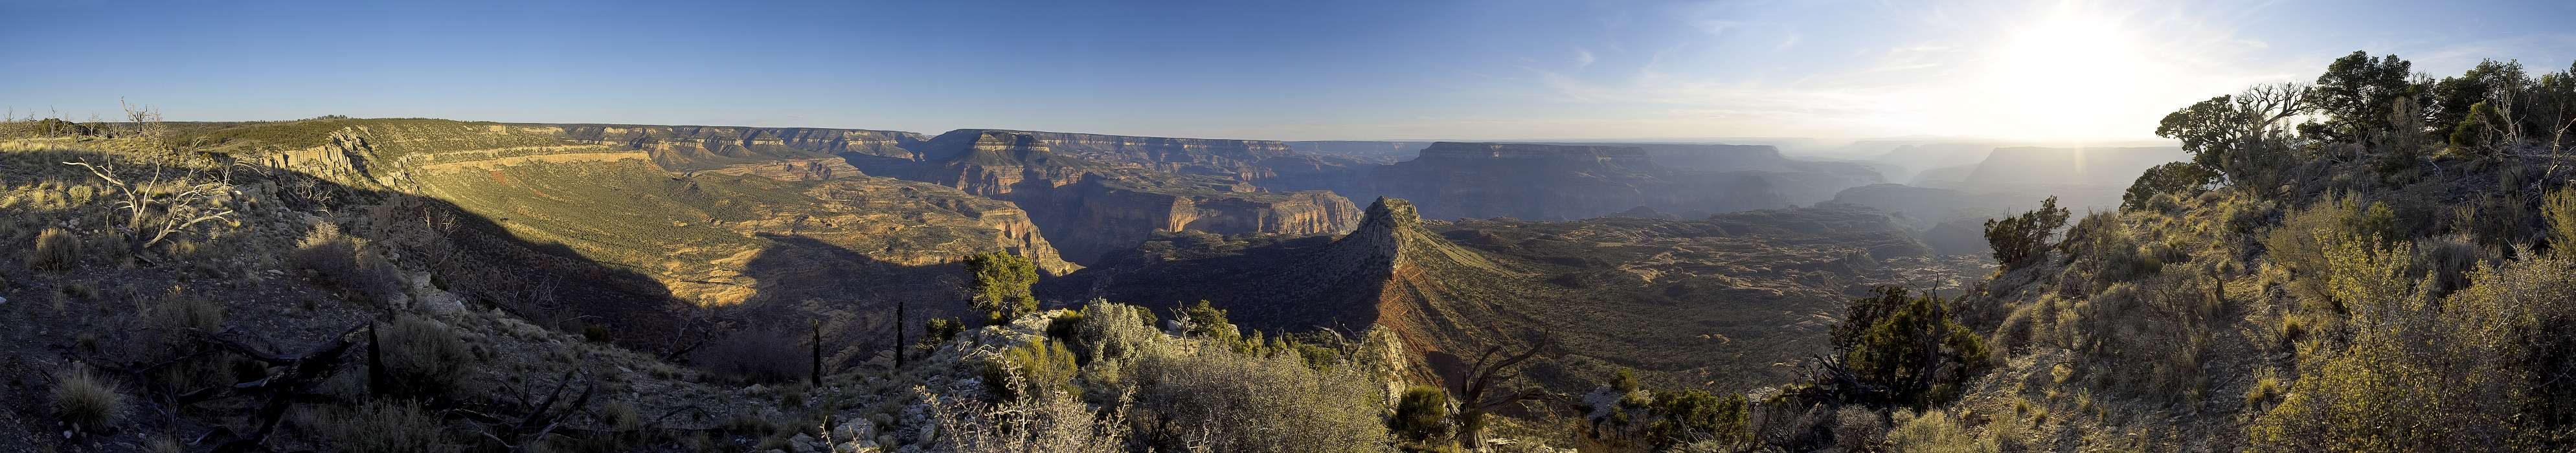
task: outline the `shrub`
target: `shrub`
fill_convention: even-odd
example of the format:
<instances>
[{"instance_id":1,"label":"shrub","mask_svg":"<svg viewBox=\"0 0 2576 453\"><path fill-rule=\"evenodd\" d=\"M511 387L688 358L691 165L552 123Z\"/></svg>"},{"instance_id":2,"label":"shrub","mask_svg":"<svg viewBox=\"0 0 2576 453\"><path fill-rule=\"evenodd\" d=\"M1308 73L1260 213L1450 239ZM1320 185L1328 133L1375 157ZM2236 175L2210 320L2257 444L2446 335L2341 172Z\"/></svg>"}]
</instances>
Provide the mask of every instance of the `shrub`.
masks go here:
<instances>
[{"instance_id":1,"label":"shrub","mask_svg":"<svg viewBox=\"0 0 2576 453\"><path fill-rule=\"evenodd\" d=\"M62 421L73 425L78 432L90 433L112 428L121 416L126 402L126 397L111 383L105 381L84 368L76 368L58 379L52 392L52 400L55 415Z\"/></svg>"},{"instance_id":2,"label":"shrub","mask_svg":"<svg viewBox=\"0 0 2576 453\"><path fill-rule=\"evenodd\" d=\"M2063 245L2076 268L2091 276L2096 284L2087 289L2098 288L2102 285L2139 279L2161 272L2164 264L2161 256L2151 253L2134 239L2115 214L2108 212L2096 212L2086 216L2070 229Z\"/></svg>"},{"instance_id":3,"label":"shrub","mask_svg":"<svg viewBox=\"0 0 2576 453\"><path fill-rule=\"evenodd\" d=\"M1749 438L1745 430L1749 413L1748 401L1742 394L1714 395L1702 390L1655 392L1649 407L1652 420L1646 427L1645 437L1653 445L1660 449L1704 439L1725 443L1743 442Z\"/></svg>"},{"instance_id":4,"label":"shrub","mask_svg":"<svg viewBox=\"0 0 2576 453\"><path fill-rule=\"evenodd\" d=\"M228 354L211 354L188 358L184 354L191 349L191 331L213 334L221 330L225 315L222 305L203 297L187 293L174 286L170 294L164 297L145 314L147 328L137 332L129 344L133 349L127 354L127 359L151 362L172 361L154 375L164 382L178 388L194 388L235 383L226 376L232 356Z\"/></svg>"},{"instance_id":5,"label":"shrub","mask_svg":"<svg viewBox=\"0 0 2576 453\"><path fill-rule=\"evenodd\" d=\"M1323 372L1304 366L1299 359L1287 356L1247 356L1215 343L1191 341L1145 348L1131 372L1138 386L1134 424L1147 447L1165 451L1185 451L1195 444L1211 451L1244 452L1343 452L1383 450L1389 437L1383 417L1386 392L1364 375L1346 368Z\"/></svg>"},{"instance_id":6,"label":"shrub","mask_svg":"<svg viewBox=\"0 0 2576 453\"><path fill-rule=\"evenodd\" d=\"M2146 207L2158 195L2188 196L2197 194L2205 187L2218 182L2220 174L2198 164L2187 162L2173 162L2146 169L2123 194L2122 210L2134 210Z\"/></svg>"},{"instance_id":7,"label":"shrub","mask_svg":"<svg viewBox=\"0 0 2576 453\"><path fill-rule=\"evenodd\" d=\"M1153 316L1150 310L1137 306L1094 300L1083 309L1085 315L1071 327L1070 337L1086 363L1094 363L1103 361L1120 362L1132 360L1147 343L1163 335L1152 327Z\"/></svg>"},{"instance_id":8,"label":"shrub","mask_svg":"<svg viewBox=\"0 0 2576 453\"><path fill-rule=\"evenodd\" d=\"M930 451L943 452L1107 453L1126 453L1126 399L1122 396L1109 402L1107 412L1095 415L1093 409L1066 392L1051 389L1025 398L990 404L984 402L931 396L928 402L929 414L937 439L927 439ZM1005 383L1016 388L1018 383Z\"/></svg>"},{"instance_id":9,"label":"shrub","mask_svg":"<svg viewBox=\"0 0 2576 453\"><path fill-rule=\"evenodd\" d=\"M1842 395L1844 400L1876 405L1902 404L1922 407L1947 401L1959 392L1959 386L1989 365L1988 351L1982 339L1951 317L1946 302L1933 295L1916 296L1903 287L1879 287L1875 296L1851 300L1845 321L1836 325L1828 334L1841 366L1835 367L1861 386L1829 389ZM1840 378L1824 378L1826 384L1846 381Z\"/></svg>"},{"instance_id":10,"label":"shrub","mask_svg":"<svg viewBox=\"0 0 2576 453\"><path fill-rule=\"evenodd\" d=\"M1204 338L1230 344L1241 341L1241 332L1229 320L1227 311L1213 307L1207 300L1201 300L1195 305L1175 309L1175 317L1181 320L1185 326L1183 333L1191 337Z\"/></svg>"},{"instance_id":11,"label":"shrub","mask_svg":"<svg viewBox=\"0 0 2576 453\"><path fill-rule=\"evenodd\" d=\"M1861 406L1845 406L1838 411L1835 417L1836 422L1833 432L1835 443L1841 451L1865 451L1884 442L1888 427L1886 419L1880 413Z\"/></svg>"},{"instance_id":12,"label":"shrub","mask_svg":"<svg viewBox=\"0 0 2576 453\"><path fill-rule=\"evenodd\" d=\"M321 283L338 288L368 302L381 304L393 302L402 295L399 276L395 275L396 269L380 256L369 252L359 241L342 234L340 228L328 222L321 222L287 255L290 266L315 276Z\"/></svg>"},{"instance_id":13,"label":"shrub","mask_svg":"<svg viewBox=\"0 0 2576 453\"><path fill-rule=\"evenodd\" d=\"M1087 316L1078 306L1077 309L1058 311L1050 318L1044 334L1049 338L1063 340L1072 338L1074 326Z\"/></svg>"},{"instance_id":14,"label":"shrub","mask_svg":"<svg viewBox=\"0 0 2576 453\"><path fill-rule=\"evenodd\" d=\"M1081 390L1071 382L1078 369L1075 355L1066 347L1064 342L1041 339L1034 342L1007 349L998 357L986 362L983 372L984 383L997 394L1007 398L1019 398L1039 393L1062 391L1073 392ZM1011 383L1019 383L1025 386L1012 386Z\"/></svg>"},{"instance_id":15,"label":"shrub","mask_svg":"<svg viewBox=\"0 0 2576 453\"><path fill-rule=\"evenodd\" d=\"M377 338L385 367L382 372L391 388L384 390L392 394L427 397L444 395L461 389L465 374L472 366L473 356L466 344L444 325L432 320L418 316L406 315L396 319Z\"/></svg>"},{"instance_id":16,"label":"shrub","mask_svg":"<svg viewBox=\"0 0 2576 453\"><path fill-rule=\"evenodd\" d=\"M2394 221L2392 212L2381 206L2377 211L2385 215L2374 215L2356 199L2339 197L2288 214L2280 225L2267 234L2262 241L2269 262L2289 273L2288 287L2307 307L2341 313L2344 307L2327 294L2326 273L2331 267L2327 254L2330 240L2339 237L2359 237L2375 242L2388 241Z\"/></svg>"},{"instance_id":17,"label":"shrub","mask_svg":"<svg viewBox=\"0 0 2576 453\"><path fill-rule=\"evenodd\" d=\"M49 227L41 231L36 238L36 242L27 258L28 265L32 268L42 270L64 270L76 265L81 256L81 241L66 229Z\"/></svg>"},{"instance_id":18,"label":"shrub","mask_svg":"<svg viewBox=\"0 0 2576 453\"><path fill-rule=\"evenodd\" d=\"M964 330L964 323L956 318L933 318L925 321L924 326L925 335L920 341L922 347L926 349L933 348L954 338Z\"/></svg>"},{"instance_id":19,"label":"shrub","mask_svg":"<svg viewBox=\"0 0 2576 453\"><path fill-rule=\"evenodd\" d=\"M969 276L970 291L973 295L972 307L987 314L988 322L1002 322L1036 310L1038 304L1029 287L1037 281L1037 270L1030 259L1005 252L994 252L969 257L964 264Z\"/></svg>"},{"instance_id":20,"label":"shrub","mask_svg":"<svg viewBox=\"0 0 2576 453\"><path fill-rule=\"evenodd\" d=\"M2541 210L2548 228L2548 245L2553 253L2576 253L2576 185L2551 191L2544 196Z\"/></svg>"},{"instance_id":21,"label":"shrub","mask_svg":"<svg viewBox=\"0 0 2576 453\"><path fill-rule=\"evenodd\" d=\"M1413 386L1406 389L1401 395L1393 416L1389 420L1389 429L1400 438L1412 442L1427 442L1448 437L1449 398L1445 390L1436 386Z\"/></svg>"},{"instance_id":22,"label":"shrub","mask_svg":"<svg viewBox=\"0 0 2576 453\"><path fill-rule=\"evenodd\" d=\"M2076 306L2078 337L2073 349L2099 368L2100 377L2140 395L2187 399L2200 397L2208 381L2201 369L2210 338L2223 328L2218 317L2223 299L2214 280L2182 272L2140 282L2114 285Z\"/></svg>"},{"instance_id":23,"label":"shrub","mask_svg":"<svg viewBox=\"0 0 2576 453\"><path fill-rule=\"evenodd\" d=\"M407 401L380 400L366 403L354 409L326 409L304 421L310 428L328 440L331 448L338 451L366 453L429 453L462 451L463 447L452 442L441 420L426 411L417 402Z\"/></svg>"},{"instance_id":24,"label":"shrub","mask_svg":"<svg viewBox=\"0 0 2576 453\"><path fill-rule=\"evenodd\" d=\"M2047 241L2059 227L2064 226L2069 213L2067 209L2056 207L2057 198L2052 196L2044 200L2040 208L2014 217L1986 220L1984 228L1984 234L1997 262L2009 268L2017 267L2028 264L2031 259L2044 255L2050 246Z\"/></svg>"},{"instance_id":25,"label":"shrub","mask_svg":"<svg viewBox=\"0 0 2576 453\"><path fill-rule=\"evenodd\" d=\"M2479 265L2486 261L2486 254L2465 235L2453 234L2418 241L2412 275L2428 279L2434 285L2429 289L2436 295L2445 295L2470 285L2469 274Z\"/></svg>"}]
</instances>

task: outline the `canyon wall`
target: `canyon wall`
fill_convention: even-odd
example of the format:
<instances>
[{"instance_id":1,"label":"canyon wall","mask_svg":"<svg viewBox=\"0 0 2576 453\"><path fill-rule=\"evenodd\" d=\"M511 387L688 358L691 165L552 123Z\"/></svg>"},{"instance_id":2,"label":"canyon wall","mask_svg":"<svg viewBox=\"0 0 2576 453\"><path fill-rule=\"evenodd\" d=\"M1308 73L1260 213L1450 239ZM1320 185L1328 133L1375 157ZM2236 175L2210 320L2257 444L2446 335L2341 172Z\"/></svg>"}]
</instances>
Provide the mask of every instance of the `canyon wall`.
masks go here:
<instances>
[{"instance_id":1,"label":"canyon wall","mask_svg":"<svg viewBox=\"0 0 2576 453\"><path fill-rule=\"evenodd\" d=\"M1773 181L1755 172L1716 172L1681 170L1659 164L1644 149L1629 146L1515 144L1440 142L1423 149L1418 158L1377 168L1352 190L1365 195L1411 199L1424 217L1438 219L1504 217L1535 220L1560 220L1588 218L1643 207L1693 218L1718 212L1786 206L1789 202L1775 192Z\"/></svg>"},{"instance_id":2,"label":"canyon wall","mask_svg":"<svg viewBox=\"0 0 2576 453\"><path fill-rule=\"evenodd\" d=\"M1287 152L1275 142L1152 138L989 130L957 130L924 141L912 159L852 157L863 171L952 187L973 194L1012 202L1028 212L1069 261L1083 262L1139 244L1156 231L1194 230L1222 234L1262 233L1303 235L1340 233L1356 225L1359 210L1346 199L1326 191L1267 192L1235 176L1263 173L1245 160Z\"/></svg>"}]
</instances>

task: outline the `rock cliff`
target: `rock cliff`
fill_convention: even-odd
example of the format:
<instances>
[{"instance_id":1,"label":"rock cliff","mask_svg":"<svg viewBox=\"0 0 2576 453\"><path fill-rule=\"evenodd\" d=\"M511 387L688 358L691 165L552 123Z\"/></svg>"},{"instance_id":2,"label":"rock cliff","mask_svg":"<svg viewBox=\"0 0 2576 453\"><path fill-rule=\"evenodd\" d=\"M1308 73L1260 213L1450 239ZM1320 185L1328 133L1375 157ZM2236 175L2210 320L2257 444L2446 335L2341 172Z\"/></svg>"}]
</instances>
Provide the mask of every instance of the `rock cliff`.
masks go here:
<instances>
[{"instance_id":1,"label":"rock cliff","mask_svg":"<svg viewBox=\"0 0 2576 453\"><path fill-rule=\"evenodd\" d=\"M1027 136L1045 145L1054 153L1114 167L1147 169L1171 174L1214 177L1239 181L1265 190L1282 191L1329 189L1346 185L1367 163L1354 159L1298 152L1281 141L1144 137L1028 131L999 131Z\"/></svg>"},{"instance_id":2,"label":"rock cliff","mask_svg":"<svg viewBox=\"0 0 2576 453\"><path fill-rule=\"evenodd\" d=\"M910 134L852 130L586 125L509 125L431 120L336 120L344 123L309 147L269 155L269 165L353 184L381 182L384 187L446 201L523 239L558 246L583 258L633 269L667 287L672 297L701 305L734 305L775 300L878 298L902 291L874 291L857 285L879 274L931 276L975 253L1008 251L1032 257L1048 274L1064 274L1079 267L1062 259L1028 213L1014 206L939 185L867 176L831 152L900 152ZM229 137L299 137L313 125L293 123L260 124L221 130ZM289 142L244 139L224 145L255 150ZM906 297L949 299L940 289L924 287Z\"/></svg>"},{"instance_id":3,"label":"rock cliff","mask_svg":"<svg viewBox=\"0 0 2576 453\"><path fill-rule=\"evenodd\" d=\"M1156 161L1137 156L1154 156L1174 162L1209 162L1179 159L1192 156L1249 155L1272 152L1272 148L1246 144L1250 142L1031 133L991 130L959 130L925 141L915 159L853 158L865 171L953 187L971 194L1009 201L1025 209L1070 261L1085 262L1138 244L1157 231L1197 230L1221 234L1262 233L1309 235L1345 232L1358 220L1358 210L1346 199L1325 191L1267 192L1232 177L1175 173L1164 169L1214 168ZM1232 152L1207 153L1208 142L1231 142ZM1100 161L1061 152L1060 142L1083 154L1110 160Z\"/></svg>"},{"instance_id":4,"label":"rock cliff","mask_svg":"<svg viewBox=\"0 0 2576 453\"><path fill-rule=\"evenodd\" d=\"M529 125L554 130L570 141L587 144L607 145L650 152L657 164L678 171L705 170L745 164L757 164L791 160L818 164L846 153L906 157L912 152L905 147L922 141L925 137L909 132L847 129L613 125L572 124L568 125Z\"/></svg>"},{"instance_id":5,"label":"rock cliff","mask_svg":"<svg viewBox=\"0 0 2576 453\"><path fill-rule=\"evenodd\" d=\"M1681 170L1658 164L1645 150L1637 147L1442 142L1426 147L1416 159L1377 168L1361 182L1355 192L1415 200L1425 217L1441 219L1503 217L1546 220L1580 219L1624 211L1641 206L1692 217L1718 212L1785 206L1791 203L1776 192L1773 180L1755 172L1712 172Z\"/></svg>"}]
</instances>

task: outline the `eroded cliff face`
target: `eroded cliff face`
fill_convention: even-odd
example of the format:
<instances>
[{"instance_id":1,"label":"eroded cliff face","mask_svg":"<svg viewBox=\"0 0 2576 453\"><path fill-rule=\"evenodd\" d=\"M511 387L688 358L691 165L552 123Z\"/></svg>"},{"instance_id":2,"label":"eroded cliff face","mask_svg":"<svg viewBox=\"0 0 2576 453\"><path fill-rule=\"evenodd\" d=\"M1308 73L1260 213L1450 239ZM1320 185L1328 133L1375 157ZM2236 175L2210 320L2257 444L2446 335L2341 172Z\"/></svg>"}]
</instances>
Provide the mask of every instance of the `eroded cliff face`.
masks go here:
<instances>
[{"instance_id":1,"label":"eroded cliff face","mask_svg":"<svg viewBox=\"0 0 2576 453\"><path fill-rule=\"evenodd\" d=\"M554 130L570 141L587 144L607 145L649 152L657 164L677 171L708 170L736 165L795 160L817 163L847 153L908 158L912 153L905 146L921 142L925 137L909 132L849 129L724 127L712 126L570 125L536 125Z\"/></svg>"},{"instance_id":2,"label":"eroded cliff face","mask_svg":"<svg viewBox=\"0 0 2576 453\"><path fill-rule=\"evenodd\" d=\"M1355 159L1298 152L1281 141L1117 136L1111 135L1021 131L997 131L1028 136L1051 149L1053 153L1094 162L1107 167L1142 169L1178 175L1203 176L1232 180L1270 191L1327 190L1346 186L1371 165Z\"/></svg>"},{"instance_id":3,"label":"eroded cliff face","mask_svg":"<svg viewBox=\"0 0 2576 453\"><path fill-rule=\"evenodd\" d=\"M946 299L953 288L908 284L882 294L857 283L891 275L911 275L930 283L973 254L1004 250L1030 257L1048 274L1060 275L1080 268L1063 260L1029 213L1007 202L976 196L942 185L867 176L830 151L898 150L902 135L846 130L574 125L509 125L431 120L353 120L312 147L275 153L263 159L269 166L321 176L342 183L395 190L447 201L529 242L561 245L565 253L634 270L665 287L671 297L699 305L726 306L783 300L903 297ZM233 143L245 149L271 148L275 144Z\"/></svg>"},{"instance_id":4,"label":"eroded cliff face","mask_svg":"<svg viewBox=\"0 0 2576 453\"><path fill-rule=\"evenodd\" d=\"M1680 170L1657 164L1646 151L1638 147L1439 142L1423 150L1417 159L1377 168L1356 191L1414 200L1424 217L1439 219L1504 217L1545 220L1580 219L1624 211L1641 206L1688 216L1703 216L1709 213L1782 206L1790 203L1775 192L1771 181L1751 172L1709 172Z\"/></svg>"},{"instance_id":5,"label":"eroded cliff face","mask_svg":"<svg viewBox=\"0 0 2576 453\"><path fill-rule=\"evenodd\" d=\"M1349 230L1357 221L1358 211L1347 199L1326 191L1266 192L1232 178L1170 173L1161 168L1201 168L1140 160L1167 150L1175 156L1207 155L1205 140L1058 134L1040 135L1013 131L959 130L926 141L916 159L851 159L868 166L865 171L953 187L968 193L1012 202L1026 211L1069 261L1086 262L1140 243L1156 231L1196 230L1217 233L1331 234ZM1094 156L1127 156L1106 163L1062 153L1059 143ZM1244 141L1230 141L1236 152L1258 149Z\"/></svg>"},{"instance_id":6,"label":"eroded cliff face","mask_svg":"<svg viewBox=\"0 0 2576 453\"><path fill-rule=\"evenodd\" d=\"M1538 379L1623 369L1725 389L1743 389L1798 377L1800 360L1826 351L1820 341L1847 299L1879 284L1958 286L1961 276L1986 272L1975 260L1938 260L1881 212L1853 207L1754 210L1688 220L1610 217L1564 222L1505 220L1422 220L1419 206L1399 199L1379 199L1354 231L1341 237L1219 236L1192 233L1160 234L1144 246L1041 286L1047 298L1078 301L1094 297L1152 305L1205 300L1230 311L1237 324L1277 331L1376 329L1397 336L1433 369L1490 346L1523 344L1534 331L1552 334L1567 353L1535 368L1551 370Z\"/></svg>"}]
</instances>

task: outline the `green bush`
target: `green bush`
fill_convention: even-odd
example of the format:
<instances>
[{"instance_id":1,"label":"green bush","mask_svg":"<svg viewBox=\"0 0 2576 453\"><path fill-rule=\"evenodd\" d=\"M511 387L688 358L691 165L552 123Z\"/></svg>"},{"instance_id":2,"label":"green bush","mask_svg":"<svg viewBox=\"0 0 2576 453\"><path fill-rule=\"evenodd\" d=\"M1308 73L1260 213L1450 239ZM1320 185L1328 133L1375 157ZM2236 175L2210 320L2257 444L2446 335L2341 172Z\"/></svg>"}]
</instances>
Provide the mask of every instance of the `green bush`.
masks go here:
<instances>
[{"instance_id":1,"label":"green bush","mask_svg":"<svg viewBox=\"0 0 2576 453\"><path fill-rule=\"evenodd\" d=\"M1059 311L1051 318L1045 332L1046 336L1052 339L1065 340L1071 339L1074 333L1074 327L1087 316L1078 306L1076 309Z\"/></svg>"},{"instance_id":2,"label":"green bush","mask_svg":"<svg viewBox=\"0 0 2576 453\"><path fill-rule=\"evenodd\" d=\"M1016 399L1036 393L1059 391L1078 394L1081 389L1074 384L1073 379L1078 372L1077 357L1062 341L1041 339L1035 342L1004 350L1000 356L985 363L982 380L990 390L1007 399ZM1011 382L1019 382L1020 386L1011 386Z\"/></svg>"},{"instance_id":3,"label":"green bush","mask_svg":"<svg viewBox=\"0 0 2576 453\"><path fill-rule=\"evenodd\" d=\"M2354 237L2382 243L2403 238L2392 238L2395 220L2393 212L2377 202L2366 208L2358 199L2338 197L2288 214L2280 225L2265 235L2262 242L2269 263L2287 272L2289 277L2287 287L2310 308L2340 313L2346 308L2327 293L2327 273L2332 266L2328 256L2329 242L2338 237Z\"/></svg>"},{"instance_id":4,"label":"green bush","mask_svg":"<svg viewBox=\"0 0 2576 453\"><path fill-rule=\"evenodd\" d=\"M1649 406L1652 421L1646 425L1645 438L1658 449L1689 443L1695 440L1710 440L1722 443L1733 444L1750 440L1746 429L1749 413L1749 403L1742 394L1714 395L1702 390L1695 389L1686 391L1656 391Z\"/></svg>"},{"instance_id":5,"label":"green bush","mask_svg":"<svg viewBox=\"0 0 2576 453\"><path fill-rule=\"evenodd\" d=\"M1240 342L1242 334L1229 320L1227 311L1213 307L1209 301L1201 300L1197 304L1175 309L1175 317L1182 320L1185 326L1183 333L1192 337L1209 339L1230 344Z\"/></svg>"},{"instance_id":6,"label":"green bush","mask_svg":"<svg viewBox=\"0 0 2576 453\"><path fill-rule=\"evenodd\" d=\"M965 327L963 322L955 318L932 318L924 321L924 337L919 341L924 349L934 348L939 344L947 342L963 332Z\"/></svg>"},{"instance_id":7,"label":"green bush","mask_svg":"<svg viewBox=\"0 0 2576 453\"><path fill-rule=\"evenodd\" d=\"M2220 174L2192 162L2173 162L2146 169L2123 194L2122 210L2135 210L2147 207L2157 195L2191 196L2196 195L2205 187L2218 182Z\"/></svg>"},{"instance_id":8,"label":"green bush","mask_svg":"<svg viewBox=\"0 0 2576 453\"><path fill-rule=\"evenodd\" d=\"M1423 443L1446 440L1450 434L1447 422L1449 415L1449 398L1445 390L1436 386L1413 386L1406 389L1401 395L1394 414L1389 420L1389 429L1400 438L1410 442Z\"/></svg>"},{"instance_id":9,"label":"green bush","mask_svg":"<svg viewBox=\"0 0 2576 453\"><path fill-rule=\"evenodd\" d=\"M2057 198L2052 196L2044 200L2040 208L2013 217L1987 220L1984 225L1984 234L1998 263L2008 268L2013 268L2029 264L2034 259L2044 255L2050 247L2048 240L2057 229L2065 225L2069 213L2067 209L2057 207Z\"/></svg>"},{"instance_id":10,"label":"green bush","mask_svg":"<svg viewBox=\"0 0 2576 453\"><path fill-rule=\"evenodd\" d=\"M39 233L27 259L28 265L32 268L42 270L64 270L76 265L81 257L81 241L68 230L56 227L47 227Z\"/></svg>"},{"instance_id":11,"label":"green bush","mask_svg":"<svg viewBox=\"0 0 2576 453\"><path fill-rule=\"evenodd\" d=\"M2553 253L2576 253L2576 187L2567 187L2550 191L2544 196L2541 210L2549 232L2547 244Z\"/></svg>"},{"instance_id":12,"label":"green bush","mask_svg":"<svg viewBox=\"0 0 2576 453\"><path fill-rule=\"evenodd\" d=\"M1944 300L1932 295L1916 295L1901 287L1879 287L1875 296L1851 300L1845 321L1836 325L1829 334L1843 373L1862 386L1829 389L1842 395L1841 399L1875 405L1907 405L1922 407L1945 402L1957 395L1962 384L1989 366L1988 351L1983 340L1952 317ZM1842 380L1828 377L1827 384Z\"/></svg>"},{"instance_id":13,"label":"green bush","mask_svg":"<svg viewBox=\"0 0 2576 453\"><path fill-rule=\"evenodd\" d=\"M1037 280L1036 267L1030 259L1005 252L993 252L969 257L964 264L969 275L970 291L973 295L972 308L987 313L988 323L1006 322L1023 314L1034 312L1039 304L1029 289Z\"/></svg>"}]
</instances>

